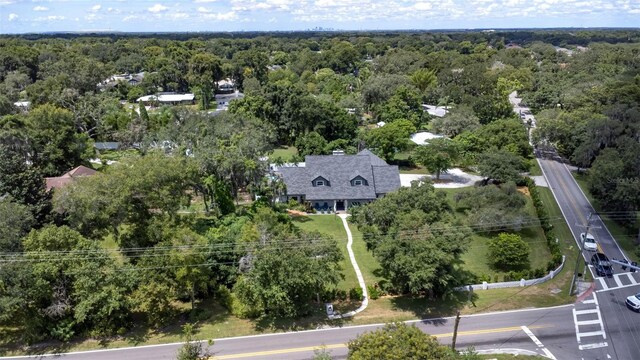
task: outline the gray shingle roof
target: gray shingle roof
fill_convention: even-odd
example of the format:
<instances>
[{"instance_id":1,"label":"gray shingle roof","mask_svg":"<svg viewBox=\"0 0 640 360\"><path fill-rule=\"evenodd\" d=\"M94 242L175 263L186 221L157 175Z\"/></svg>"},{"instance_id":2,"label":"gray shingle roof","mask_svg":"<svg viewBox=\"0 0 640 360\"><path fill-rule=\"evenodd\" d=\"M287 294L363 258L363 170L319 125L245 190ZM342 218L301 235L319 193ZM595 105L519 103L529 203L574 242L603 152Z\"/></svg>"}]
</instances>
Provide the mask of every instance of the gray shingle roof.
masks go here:
<instances>
[{"instance_id":1,"label":"gray shingle roof","mask_svg":"<svg viewBox=\"0 0 640 360\"><path fill-rule=\"evenodd\" d=\"M383 160L367 149L365 149L361 151L356 155L366 155L370 157L372 167L373 166L388 166L388 164Z\"/></svg>"},{"instance_id":2,"label":"gray shingle roof","mask_svg":"<svg viewBox=\"0 0 640 360\"><path fill-rule=\"evenodd\" d=\"M400 187L399 171L397 166L389 166L382 160L367 150L355 155L343 155L309 156L305 157L305 167L286 167L278 169L287 187L287 195L304 195L307 200L350 199L357 200L375 199L377 195L394 191ZM314 186L312 181L321 176L330 182L330 186ZM367 181L368 185L351 186L351 180L359 176Z\"/></svg>"},{"instance_id":3,"label":"gray shingle roof","mask_svg":"<svg viewBox=\"0 0 640 360\"><path fill-rule=\"evenodd\" d=\"M397 190L401 186L399 174L399 170L398 166L393 165L393 166L388 165L386 166L372 166L375 182L375 190L377 194L385 194Z\"/></svg>"}]
</instances>

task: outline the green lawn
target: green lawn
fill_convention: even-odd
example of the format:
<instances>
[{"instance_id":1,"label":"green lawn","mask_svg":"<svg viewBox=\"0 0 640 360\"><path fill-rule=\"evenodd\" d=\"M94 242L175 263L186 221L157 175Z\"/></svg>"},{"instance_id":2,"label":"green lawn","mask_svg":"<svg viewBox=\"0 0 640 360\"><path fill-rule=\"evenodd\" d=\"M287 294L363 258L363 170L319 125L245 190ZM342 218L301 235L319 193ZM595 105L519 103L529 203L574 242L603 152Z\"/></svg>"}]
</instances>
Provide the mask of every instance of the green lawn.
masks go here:
<instances>
[{"instance_id":1,"label":"green lawn","mask_svg":"<svg viewBox=\"0 0 640 360\"><path fill-rule=\"evenodd\" d=\"M366 245L362 234L355 225L349 224L353 239L353 244L352 248L358 264L363 275L366 285L372 285L384 279L380 275L381 268L379 263L371 252L367 250Z\"/></svg>"},{"instance_id":2,"label":"green lawn","mask_svg":"<svg viewBox=\"0 0 640 360\"><path fill-rule=\"evenodd\" d=\"M318 215L302 217L294 217L293 219L297 226L306 231L318 231L328 235L336 239L344 258L341 262L341 266L343 270L344 278L338 285L338 288L343 290L348 291L352 288L359 286L355 272L349 258L347 247L347 235L341 219L334 214L332 215Z\"/></svg>"},{"instance_id":3,"label":"green lawn","mask_svg":"<svg viewBox=\"0 0 640 360\"><path fill-rule=\"evenodd\" d=\"M530 167L529 174L532 176L542 176L543 174L541 169L538 163L534 158L530 163L531 164Z\"/></svg>"},{"instance_id":4,"label":"green lawn","mask_svg":"<svg viewBox=\"0 0 640 360\"><path fill-rule=\"evenodd\" d=\"M399 173L402 174L422 174L426 175L429 174L428 170L423 166L421 165L417 165L414 167L399 165Z\"/></svg>"},{"instance_id":5,"label":"green lawn","mask_svg":"<svg viewBox=\"0 0 640 360\"><path fill-rule=\"evenodd\" d=\"M288 162L291 158L293 156L297 154L297 149L293 146L281 146L283 147L276 148L274 149L272 154L268 156L272 160L277 158L280 157L286 162Z\"/></svg>"},{"instance_id":6,"label":"green lawn","mask_svg":"<svg viewBox=\"0 0 640 360\"><path fill-rule=\"evenodd\" d=\"M640 213L637 213L636 226L624 226L610 219L607 215L602 213L602 209L597 200L593 198L588 189L587 178L587 174L582 174L572 173L583 192L593 207L599 214L604 223L611 234L630 259L634 261L640 261L640 257L635 253L638 246L635 241L638 235L638 227L640 224Z\"/></svg>"},{"instance_id":7,"label":"green lawn","mask_svg":"<svg viewBox=\"0 0 640 360\"><path fill-rule=\"evenodd\" d=\"M477 275L490 275L493 282L497 276L500 282L505 273L492 269L488 264L488 241L493 237L475 233L471 236L471 242L468 251L461 256L465 264L465 269L472 272ZM531 268L533 269L546 266L550 258L550 254L546 242L543 230L540 226L526 228L517 233L529 244L531 250L529 258ZM455 206L454 196L458 193L468 190L468 188L460 188L458 189L439 189L445 192L451 205ZM536 214L531 198L527 196L526 211L535 218ZM460 212L455 212L456 217L464 221L466 220L466 215Z\"/></svg>"}]
</instances>

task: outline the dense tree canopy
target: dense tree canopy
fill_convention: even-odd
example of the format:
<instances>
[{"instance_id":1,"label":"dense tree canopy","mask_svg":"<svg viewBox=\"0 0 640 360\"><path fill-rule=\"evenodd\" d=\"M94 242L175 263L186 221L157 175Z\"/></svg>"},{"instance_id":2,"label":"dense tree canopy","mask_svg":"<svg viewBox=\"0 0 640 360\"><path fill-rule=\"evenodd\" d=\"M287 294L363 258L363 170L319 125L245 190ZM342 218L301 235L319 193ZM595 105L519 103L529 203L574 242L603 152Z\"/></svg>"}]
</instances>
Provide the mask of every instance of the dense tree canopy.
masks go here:
<instances>
[{"instance_id":1,"label":"dense tree canopy","mask_svg":"<svg viewBox=\"0 0 640 360\"><path fill-rule=\"evenodd\" d=\"M188 311L192 320L214 311L213 300L237 315L299 317L318 309L317 298L335 301L341 255L333 238L299 230L275 200L286 191L283 181L270 173L270 164L338 150L353 154L367 147L389 162L414 168L416 162L437 174L455 165L477 170L486 180L484 186L460 192L455 209L465 215L465 223L457 223L444 193L435 191L429 182L408 187L353 210L353 220L381 265L384 290L440 297L469 280L459 263L473 228L477 233L514 232L531 223L524 206L526 200L510 181L519 181L532 155L526 124L514 114L507 95L516 89L537 116L532 141L538 147L552 147L587 173L588 188L605 211L623 213L628 226L640 203L639 168L640 88L638 31L610 30L383 33L172 34L114 35L94 36L73 34L6 36L0 39L0 250L15 260L0 266L0 326L20 333L20 343L53 338L67 340L77 336L113 336L129 330L135 322L158 328ZM60 175L79 165L92 166L100 172L95 176L74 179L68 186L55 189L53 212L43 177ZM167 92L194 93L197 106L136 102L139 97ZM241 93L225 110L208 111L220 81L229 79ZM409 137L419 129L440 133L450 138L415 148ZM440 119L423 111L423 104L446 106L449 113ZM93 144L118 141L120 150L108 150ZM288 159L267 158L286 146ZM114 75L130 73L130 80L110 81Z\"/></svg>"}]
</instances>

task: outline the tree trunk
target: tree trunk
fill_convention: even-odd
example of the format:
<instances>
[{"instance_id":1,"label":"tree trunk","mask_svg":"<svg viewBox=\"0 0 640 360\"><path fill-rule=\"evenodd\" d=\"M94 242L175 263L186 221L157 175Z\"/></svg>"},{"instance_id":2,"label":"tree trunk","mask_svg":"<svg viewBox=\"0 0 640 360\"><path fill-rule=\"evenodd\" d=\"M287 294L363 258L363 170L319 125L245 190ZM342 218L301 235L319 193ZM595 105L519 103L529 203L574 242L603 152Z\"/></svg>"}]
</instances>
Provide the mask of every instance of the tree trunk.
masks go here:
<instances>
[{"instance_id":1,"label":"tree trunk","mask_svg":"<svg viewBox=\"0 0 640 360\"><path fill-rule=\"evenodd\" d=\"M191 310L194 310L195 304L195 285L192 285L191 288L190 294L191 306Z\"/></svg>"},{"instance_id":2,"label":"tree trunk","mask_svg":"<svg viewBox=\"0 0 640 360\"><path fill-rule=\"evenodd\" d=\"M440 170L437 170L436 176L436 180L438 181L440 180L440 176L441 172Z\"/></svg>"}]
</instances>

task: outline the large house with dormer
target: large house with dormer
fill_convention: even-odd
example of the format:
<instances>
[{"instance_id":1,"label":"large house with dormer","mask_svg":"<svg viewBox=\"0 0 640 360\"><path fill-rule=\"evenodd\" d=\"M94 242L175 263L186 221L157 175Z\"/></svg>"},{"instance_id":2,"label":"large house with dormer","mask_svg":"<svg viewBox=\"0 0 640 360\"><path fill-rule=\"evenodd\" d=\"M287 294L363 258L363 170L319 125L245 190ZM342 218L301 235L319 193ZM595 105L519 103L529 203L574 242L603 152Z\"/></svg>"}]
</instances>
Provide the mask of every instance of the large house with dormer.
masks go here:
<instances>
[{"instance_id":1,"label":"large house with dormer","mask_svg":"<svg viewBox=\"0 0 640 360\"><path fill-rule=\"evenodd\" d=\"M334 152L334 155L306 156L304 165L296 166L281 167L276 170L282 177L286 187L285 202L293 199L301 203L310 203L316 210L345 211L350 207L367 203L396 190L400 187L399 168L394 165L389 165L383 160L368 150L364 150L356 155L345 155L341 152Z\"/></svg>"}]
</instances>

